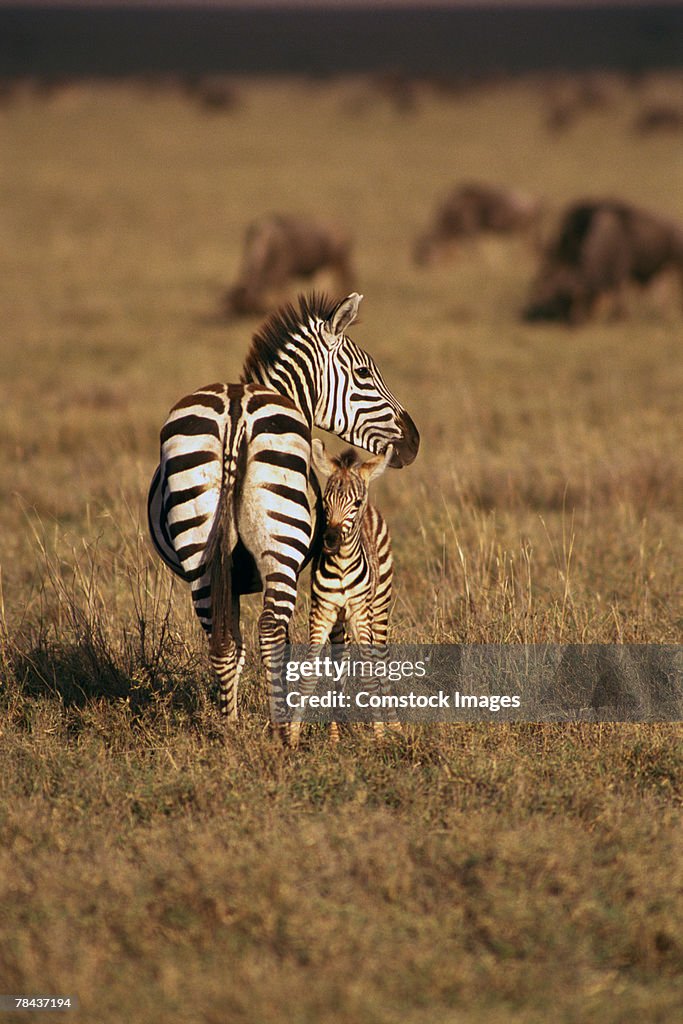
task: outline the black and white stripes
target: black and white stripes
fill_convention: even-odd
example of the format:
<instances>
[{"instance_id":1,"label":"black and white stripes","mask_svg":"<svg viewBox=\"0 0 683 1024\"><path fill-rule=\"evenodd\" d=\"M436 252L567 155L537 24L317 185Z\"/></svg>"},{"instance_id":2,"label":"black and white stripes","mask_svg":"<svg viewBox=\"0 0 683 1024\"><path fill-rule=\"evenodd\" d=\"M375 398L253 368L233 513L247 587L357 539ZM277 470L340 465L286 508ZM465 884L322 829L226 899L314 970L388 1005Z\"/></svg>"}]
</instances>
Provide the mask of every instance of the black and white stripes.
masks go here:
<instances>
[{"instance_id":1,"label":"black and white stripes","mask_svg":"<svg viewBox=\"0 0 683 1024\"><path fill-rule=\"evenodd\" d=\"M290 306L272 316L254 338L240 384L217 384L201 388L175 405L161 431L161 459L151 485L148 502L150 528L157 551L170 568L190 584L195 611L210 637L210 658L220 682L220 709L232 719L237 718L237 682L245 658L239 628L240 595L264 590L263 608L259 621L260 655L274 680L296 598L297 578L311 550L312 526L309 490L312 425L331 430L355 445L383 454L391 444L390 466L409 465L418 451L419 437L413 423L386 386L373 360L343 333L355 318L361 297L354 293L338 305L320 297L301 301L297 312ZM280 694L270 694L277 705Z\"/></svg>"},{"instance_id":2,"label":"black and white stripes","mask_svg":"<svg viewBox=\"0 0 683 1024\"><path fill-rule=\"evenodd\" d=\"M313 461L316 471L328 478L323 497L324 530L321 549L315 559L311 576L311 605L309 627L310 657L315 657L329 639L334 646L350 642L359 646L363 657L378 658L386 647L393 578L393 566L390 536L386 522L377 508L368 502L369 483L384 472L391 456L390 450L361 464L352 448L336 458L329 458L320 439L313 442ZM299 732L299 720L292 722L292 742L296 744ZM301 682L301 693L307 693L316 684L313 679L310 684ZM383 732L383 723L378 720L374 723L376 736ZM336 724L332 722L331 737L336 740L338 734ZM377 687L376 681L369 681L368 688Z\"/></svg>"},{"instance_id":3,"label":"black and white stripes","mask_svg":"<svg viewBox=\"0 0 683 1024\"><path fill-rule=\"evenodd\" d=\"M321 551L316 558L311 578L310 642L315 647L323 645L331 635L342 642L346 639L361 646L382 647L386 645L393 573L390 537L386 523L380 512L368 499L368 484L385 470L390 456L388 452L361 463L351 448L337 458L329 458L320 440L313 441L313 459L316 470L328 478L323 497L324 527Z\"/></svg>"}]
</instances>

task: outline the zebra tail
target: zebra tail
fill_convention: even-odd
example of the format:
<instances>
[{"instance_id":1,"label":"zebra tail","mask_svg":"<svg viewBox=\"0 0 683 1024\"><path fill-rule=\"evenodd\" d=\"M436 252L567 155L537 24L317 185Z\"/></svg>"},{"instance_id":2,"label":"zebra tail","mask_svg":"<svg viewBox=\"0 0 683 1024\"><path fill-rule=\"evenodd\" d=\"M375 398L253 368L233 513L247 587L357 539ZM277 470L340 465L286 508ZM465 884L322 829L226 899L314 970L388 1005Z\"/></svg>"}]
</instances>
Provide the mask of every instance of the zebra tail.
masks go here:
<instances>
[{"instance_id":1,"label":"zebra tail","mask_svg":"<svg viewBox=\"0 0 683 1024\"><path fill-rule=\"evenodd\" d=\"M237 541L237 533L235 523L235 492L236 464L238 460L228 459L228 466L224 465L224 469L215 522L207 543L205 565L210 567L211 611L211 633L209 645L211 654L219 655L225 652L226 645L233 639L232 624L232 551Z\"/></svg>"},{"instance_id":2,"label":"zebra tail","mask_svg":"<svg viewBox=\"0 0 683 1024\"><path fill-rule=\"evenodd\" d=\"M226 543L227 539L222 530L217 538L216 548L212 555L210 580L211 594L211 632L209 646L210 654L219 655L225 651L226 643L232 639L232 625L231 576L232 558Z\"/></svg>"}]
</instances>

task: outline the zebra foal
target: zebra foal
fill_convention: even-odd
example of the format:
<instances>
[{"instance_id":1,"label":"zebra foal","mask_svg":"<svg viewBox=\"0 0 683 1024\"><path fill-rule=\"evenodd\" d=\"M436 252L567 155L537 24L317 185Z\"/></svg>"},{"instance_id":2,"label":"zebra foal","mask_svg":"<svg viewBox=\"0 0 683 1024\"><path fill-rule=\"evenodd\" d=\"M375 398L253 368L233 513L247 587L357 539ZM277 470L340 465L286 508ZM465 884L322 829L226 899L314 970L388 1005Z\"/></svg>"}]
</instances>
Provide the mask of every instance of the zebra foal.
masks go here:
<instances>
[{"instance_id":1,"label":"zebra foal","mask_svg":"<svg viewBox=\"0 0 683 1024\"><path fill-rule=\"evenodd\" d=\"M258 622L261 659L271 682L271 713L276 720L284 720L284 696L277 684L300 574L312 552L313 524L309 493L312 426L317 426L373 453L389 453L388 462L397 469L410 464L416 456L420 437L411 418L388 389L374 360L345 333L355 319L362 296L354 293L337 303L319 295L300 299L298 309L287 305L272 315L254 336L239 384L211 384L181 399L172 409L161 431L160 461L151 484L148 499L148 523L157 552L172 570L190 585L195 612L209 637L211 662L220 685L220 712L237 720L237 686L245 659L239 624L241 595L263 591L263 608Z\"/></svg>"},{"instance_id":2,"label":"zebra foal","mask_svg":"<svg viewBox=\"0 0 683 1024\"><path fill-rule=\"evenodd\" d=\"M349 641L368 650L371 658L386 646L393 577L393 564L390 535L386 522L377 508L369 502L369 484L386 470L392 455L391 445L385 452L362 463L351 448L336 457L330 457L319 438L312 441L312 459L316 471L327 480L323 497L324 527L321 549L315 560L311 576L311 607L309 623L309 641L312 654L318 653L329 638L334 646ZM298 721L292 724L292 741L296 744L300 727ZM338 739L338 726L332 722L329 735L334 742ZM377 736L383 733L383 723L375 720L374 729Z\"/></svg>"}]
</instances>

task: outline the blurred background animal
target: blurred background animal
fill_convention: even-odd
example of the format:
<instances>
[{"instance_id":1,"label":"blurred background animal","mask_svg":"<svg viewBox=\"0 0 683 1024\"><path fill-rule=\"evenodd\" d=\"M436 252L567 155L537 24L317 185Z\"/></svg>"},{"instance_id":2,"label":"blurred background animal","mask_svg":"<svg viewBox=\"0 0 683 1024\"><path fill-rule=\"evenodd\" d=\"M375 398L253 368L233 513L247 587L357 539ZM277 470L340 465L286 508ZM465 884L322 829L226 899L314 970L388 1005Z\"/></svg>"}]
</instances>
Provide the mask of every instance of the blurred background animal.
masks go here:
<instances>
[{"instance_id":1,"label":"blurred background animal","mask_svg":"<svg viewBox=\"0 0 683 1024\"><path fill-rule=\"evenodd\" d=\"M683 130L683 104L667 100L663 100L646 105L634 120L634 129L641 134L648 134L660 132L675 132Z\"/></svg>"},{"instance_id":2,"label":"blurred background animal","mask_svg":"<svg viewBox=\"0 0 683 1024\"><path fill-rule=\"evenodd\" d=\"M185 93L201 109L207 112L218 113L226 113L231 112L239 108L241 101L240 90L230 76L224 75L212 74L210 75L187 76L185 83Z\"/></svg>"},{"instance_id":3,"label":"blurred background animal","mask_svg":"<svg viewBox=\"0 0 683 1024\"><path fill-rule=\"evenodd\" d=\"M572 324L582 323L595 314L601 301L607 298L614 313L623 314L625 291L631 282L644 287L668 269L683 275L683 225L627 203L612 199L581 200L569 206L562 219L556 236L547 249L523 315L525 320L554 320Z\"/></svg>"},{"instance_id":4,"label":"blurred background animal","mask_svg":"<svg viewBox=\"0 0 683 1024\"><path fill-rule=\"evenodd\" d=\"M445 256L452 254L458 241L485 232L508 234L524 231L538 224L542 207L539 200L517 190L481 183L466 183L456 187L438 207L428 230L418 238L414 248L414 260L419 265L431 265Z\"/></svg>"},{"instance_id":5,"label":"blurred background animal","mask_svg":"<svg viewBox=\"0 0 683 1024\"><path fill-rule=\"evenodd\" d=\"M577 75L551 75L542 90L544 102L544 124L547 131L554 134L562 132L573 126L579 117L587 112L612 110L625 91L626 84L623 77L614 72L596 71Z\"/></svg>"},{"instance_id":6,"label":"blurred background animal","mask_svg":"<svg viewBox=\"0 0 683 1024\"><path fill-rule=\"evenodd\" d=\"M331 276L335 290L344 295L351 287L353 278L351 263L352 236L342 227L334 223L318 221L304 216L281 214L269 214L251 223L246 231L242 264L236 283L228 290L224 300L225 313L232 315L265 314L287 298L287 287L302 279L310 279L320 272L328 272Z\"/></svg>"}]
</instances>

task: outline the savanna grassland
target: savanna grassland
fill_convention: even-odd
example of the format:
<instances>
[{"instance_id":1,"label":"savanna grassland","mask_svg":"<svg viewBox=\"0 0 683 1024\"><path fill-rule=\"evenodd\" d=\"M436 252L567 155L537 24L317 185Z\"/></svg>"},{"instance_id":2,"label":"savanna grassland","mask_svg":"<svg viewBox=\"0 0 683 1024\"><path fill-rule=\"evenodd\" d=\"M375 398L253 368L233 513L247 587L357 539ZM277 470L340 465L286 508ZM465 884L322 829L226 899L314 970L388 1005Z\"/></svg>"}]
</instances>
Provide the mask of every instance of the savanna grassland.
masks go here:
<instances>
[{"instance_id":1,"label":"savanna grassland","mask_svg":"<svg viewBox=\"0 0 683 1024\"><path fill-rule=\"evenodd\" d=\"M577 329L523 324L518 317L537 258L530 240L489 238L467 245L454 263L422 272L411 265L410 247L440 195L461 178L483 179L523 188L546 199L546 232L564 203L581 195L617 195L683 220L683 168L679 135L637 136L630 128L640 97L624 87L609 108L589 111L565 132L552 136L543 129L543 87L511 82L448 97L426 96L415 114L402 116L383 101L358 104L357 85L242 82L240 107L228 114L200 112L179 90L91 84L48 98L25 94L0 112L2 395L0 498L2 621L0 640L0 991L78 996L84 1022L259 1022L562 1024L675 1021L683 1010L683 753L677 724L469 725L415 729L380 749L359 729L331 750L321 729L296 753L283 750L268 734L266 696L256 657L257 600L246 601L248 653L237 728L226 728L217 715L205 646L185 592L156 560L146 538L144 503L166 411L182 394L213 380L236 380L256 321L225 321L217 315L223 290L235 274L247 221L267 210L297 210L336 218L353 228L362 316L350 334L371 352L423 434L419 458L409 470L387 473L374 492L393 533L396 565L392 637L437 642L681 642L683 315L677 281L630 299L630 316ZM304 584L294 634L304 639L307 601Z\"/></svg>"}]
</instances>

